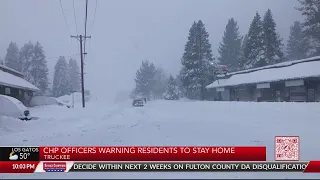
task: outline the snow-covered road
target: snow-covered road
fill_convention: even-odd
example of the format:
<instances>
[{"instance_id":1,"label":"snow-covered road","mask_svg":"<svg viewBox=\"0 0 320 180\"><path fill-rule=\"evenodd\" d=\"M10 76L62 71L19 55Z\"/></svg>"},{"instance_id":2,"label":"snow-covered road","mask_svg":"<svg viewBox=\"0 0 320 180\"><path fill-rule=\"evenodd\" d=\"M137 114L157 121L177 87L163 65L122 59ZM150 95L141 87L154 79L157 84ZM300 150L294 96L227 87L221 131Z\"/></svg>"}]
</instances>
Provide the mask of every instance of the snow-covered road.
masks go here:
<instances>
[{"instance_id":1,"label":"snow-covered road","mask_svg":"<svg viewBox=\"0 0 320 180\"><path fill-rule=\"evenodd\" d=\"M70 146L75 145L138 145L193 145L197 146L206 145L216 145L237 146L258 145L267 146L267 158L273 161L274 136L282 136L289 135L300 136L301 142L301 160L320 159L320 144L318 140L320 136L320 114L319 103L271 103L217 102L166 101L154 101L141 108L132 108L130 103L112 104L90 103L86 109L78 108L70 109L52 106L33 108L31 110L34 116L39 116L39 120L24 122L14 119L0 118L0 146L35 145L66 145ZM26 175L16 174L10 174L0 175L0 178L98 178L320 178L320 174L284 173L66 173L58 174L39 173Z\"/></svg>"}]
</instances>

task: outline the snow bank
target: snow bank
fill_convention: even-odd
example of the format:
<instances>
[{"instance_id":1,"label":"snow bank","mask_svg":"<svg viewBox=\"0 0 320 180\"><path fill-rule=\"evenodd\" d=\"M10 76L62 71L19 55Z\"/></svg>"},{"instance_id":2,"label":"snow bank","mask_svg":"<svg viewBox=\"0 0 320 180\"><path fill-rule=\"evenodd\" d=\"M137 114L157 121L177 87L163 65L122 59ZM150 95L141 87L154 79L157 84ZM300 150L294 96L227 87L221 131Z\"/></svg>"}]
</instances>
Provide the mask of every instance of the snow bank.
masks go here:
<instances>
[{"instance_id":1,"label":"snow bank","mask_svg":"<svg viewBox=\"0 0 320 180\"><path fill-rule=\"evenodd\" d=\"M267 160L274 160L274 136L300 136L301 142L301 160L320 159L319 151L320 144L315 142L315 137L320 137L319 127L320 123L319 103L282 103L230 102L191 102L158 100L160 101L150 101L147 106L140 108L131 107L131 104L117 104L112 107L110 103L96 104L89 102L86 108L67 109L56 106L44 106L31 109L35 115L41 118L37 121L30 121L25 128L21 122L11 125L20 127L21 132L13 131L2 133L0 130L0 146L26 146L30 145L53 146L61 145L70 146L151 146L206 146L267 146ZM32 179L45 178L95 179L102 178L136 178L140 179L147 178L199 178L219 178L238 179L243 178L252 179L261 178L294 179L319 178L318 174L282 172L256 173L233 172L227 173L221 172L205 173L115 173L49 173L27 174L8 174L0 175L0 178L18 178L23 179L28 178Z\"/></svg>"},{"instance_id":2,"label":"snow bank","mask_svg":"<svg viewBox=\"0 0 320 180\"><path fill-rule=\"evenodd\" d=\"M5 135L16 132L20 132L27 128L28 126L28 122L24 121L19 120L21 119L11 118L13 117L0 116L0 136ZM1 139L0 141L0 146L1 144Z\"/></svg>"},{"instance_id":3,"label":"snow bank","mask_svg":"<svg viewBox=\"0 0 320 180\"><path fill-rule=\"evenodd\" d=\"M42 96L36 96L32 98L30 102L30 106L32 107L36 106L51 105L58 105L62 106L65 105L67 106L68 104L61 101L56 98L52 97Z\"/></svg>"},{"instance_id":4,"label":"snow bank","mask_svg":"<svg viewBox=\"0 0 320 180\"><path fill-rule=\"evenodd\" d=\"M19 100L9 96L1 95L0 96L0 116L8 116L12 117L17 118L21 117L27 109Z\"/></svg>"},{"instance_id":5,"label":"snow bank","mask_svg":"<svg viewBox=\"0 0 320 180\"><path fill-rule=\"evenodd\" d=\"M70 95L66 95L56 98L59 100L66 103L71 104L72 104L72 96L73 96L71 93ZM78 92L75 92L74 95L74 102L77 103L81 103L82 101L82 93ZM85 100L86 102L89 101L90 97L86 96L85 95Z\"/></svg>"}]
</instances>

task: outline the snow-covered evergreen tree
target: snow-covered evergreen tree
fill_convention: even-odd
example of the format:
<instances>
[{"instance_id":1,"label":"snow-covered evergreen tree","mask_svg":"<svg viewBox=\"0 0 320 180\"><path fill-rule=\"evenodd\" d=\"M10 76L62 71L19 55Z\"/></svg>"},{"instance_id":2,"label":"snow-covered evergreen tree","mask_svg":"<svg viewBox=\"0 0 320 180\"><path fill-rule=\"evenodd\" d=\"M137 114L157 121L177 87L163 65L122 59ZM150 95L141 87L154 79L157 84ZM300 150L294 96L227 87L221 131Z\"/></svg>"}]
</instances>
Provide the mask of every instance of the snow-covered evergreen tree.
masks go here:
<instances>
[{"instance_id":1,"label":"snow-covered evergreen tree","mask_svg":"<svg viewBox=\"0 0 320 180\"><path fill-rule=\"evenodd\" d=\"M293 25L290 28L290 34L289 39L287 43L287 59L290 60L295 60L302 59L308 57L308 53L310 48L312 48L309 45L308 40L305 36L303 32L303 29L301 24L299 21L295 21Z\"/></svg>"},{"instance_id":2,"label":"snow-covered evergreen tree","mask_svg":"<svg viewBox=\"0 0 320 180\"><path fill-rule=\"evenodd\" d=\"M0 65L4 65L4 62L2 58L0 56Z\"/></svg>"},{"instance_id":3,"label":"snow-covered evergreen tree","mask_svg":"<svg viewBox=\"0 0 320 180\"><path fill-rule=\"evenodd\" d=\"M150 63L150 62L146 60L147 61L143 61L139 70L137 70L135 80L136 86L134 91L136 96L142 96L146 98L150 99L153 93L152 92L153 88L155 84L155 80L154 78L156 73L156 69L153 63Z\"/></svg>"},{"instance_id":4,"label":"snow-covered evergreen tree","mask_svg":"<svg viewBox=\"0 0 320 180\"><path fill-rule=\"evenodd\" d=\"M180 95L179 89L174 77L171 75L170 75L168 83L166 90L165 97L166 100L177 100L179 99L179 95Z\"/></svg>"},{"instance_id":5,"label":"snow-covered evergreen tree","mask_svg":"<svg viewBox=\"0 0 320 180\"><path fill-rule=\"evenodd\" d=\"M219 60L222 65L226 65L227 66L229 71L234 71L238 70L240 62L241 62L241 43L242 39L239 32L239 28L236 21L232 18L228 20L222 41L218 50L218 51L220 55Z\"/></svg>"},{"instance_id":6,"label":"snow-covered evergreen tree","mask_svg":"<svg viewBox=\"0 0 320 180\"><path fill-rule=\"evenodd\" d=\"M248 40L248 35L246 34L242 40L241 45L241 56L238 68L238 70L243 70L244 66L246 62L244 55L244 51L245 51Z\"/></svg>"},{"instance_id":7,"label":"snow-covered evergreen tree","mask_svg":"<svg viewBox=\"0 0 320 180\"><path fill-rule=\"evenodd\" d=\"M252 68L267 65L266 60L265 62L263 43L264 39L263 30L263 25L261 19L261 17L258 12L257 12L250 26L248 34L248 39L245 46L244 53L244 57L245 61L244 64L244 69Z\"/></svg>"},{"instance_id":8,"label":"snow-covered evergreen tree","mask_svg":"<svg viewBox=\"0 0 320 180\"><path fill-rule=\"evenodd\" d=\"M20 62L19 56L19 52L18 45L16 43L12 42L10 42L8 49L7 47L7 52L5 58L5 65L10 68L11 68L20 72L22 71L23 64L24 63Z\"/></svg>"},{"instance_id":9,"label":"snow-covered evergreen tree","mask_svg":"<svg viewBox=\"0 0 320 180\"><path fill-rule=\"evenodd\" d=\"M302 6L297 9L301 12L304 17L305 15L305 21L303 22L304 30L305 33L308 38L309 36L309 42L311 46L313 49L313 54L311 55L315 56L320 55L320 0L298 0Z\"/></svg>"},{"instance_id":10,"label":"snow-covered evergreen tree","mask_svg":"<svg viewBox=\"0 0 320 180\"><path fill-rule=\"evenodd\" d=\"M267 65L278 63L282 61L284 61L284 53L282 52L283 48L282 40L279 35L276 31L276 24L273 18L273 17L272 13L270 9L268 9L264 16L263 21L263 39L264 57Z\"/></svg>"},{"instance_id":11,"label":"snow-covered evergreen tree","mask_svg":"<svg viewBox=\"0 0 320 180\"><path fill-rule=\"evenodd\" d=\"M188 40L185 46L185 51L182 58L182 68L180 72L181 80L186 91L186 96L191 99L204 99L205 92L205 88L213 79L213 75L211 71L210 72L211 68L210 64L213 60L212 55L211 45L209 41L209 35L205 29L205 27L201 20L196 23L195 21L189 31L189 35Z\"/></svg>"},{"instance_id":12,"label":"snow-covered evergreen tree","mask_svg":"<svg viewBox=\"0 0 320 180\"><path fill-rule=\"evenodd\" d=\"M175 79L176 82L179 90L179 98L183 98L185 94L185 92L182 81L181 80L180 74L178 74Z\"/></svg>"},{"instance_id":13,"label":"snow-covered evergreen tree","mask_svg":"<svg viewBox=\"0 0 320 180\"><path fill-rule=\"evenodd\" d=\"M70 86L68 74L68 65L66 60L63 56L59 58L55 66L54 70L54 74L52 90L53 96L58 97L68 94L69 94L71 89Z\"/></svg>"},{"instance_id":14,"label":"snow-covered evergreen tree","mask_svg":"<svg viewBox=\"0 0 320 180\"><path fill-rule=\"evenodd\" d=\"M49 69L48 71L47 63L45 55L43 48L39 42L35 42L37 43L34 45L33 55L31 59L30 65L28 67L28 71L25 73L27 74L25 78L31 83L40 89L42 93L45 93L48 87L49 82L48 81L48 75Z\"/></svg>"},{"instance_id":15,"label":"snow-covered evergreen tree","mask_svg":"<svg viewBox=\"0 0 320 180\"><path fill-rule=\"evenodd\" d=\"M163 68L156 68L155 76L154 77L155 83L152 89L153 93L154 99L159 99L163 98L163 94L165 93L167 86L168 81L168 77L166 73L165 73Z\"/></svg>"},{"instance_id":16,"label":"snow-covered evergreen tree","mask_svg":"<svg viewBox=\"0 0 320 180\"><path fill-rule=\"evenodd\" d=\"M22 73L24 74L26 80L28 80L32 79L31 70L32 66L32 62L34 54L34 45L29 41L28 43L23 46L20 50L19 54L20 62L24 62L23 63Z\"/></svg>"},{"instance_id":17,"label":"snow-covered evergreen tree","mask_svg":"<svg viewBox=\"0 0 320 180\"><path fill-rule=\"evenodd\" d=\"M80 92L80 69L76 60L71 58L69 61L68 67L69 75L69 81L71 86L71 90L74 91Z\"/></svg>"}]
</instances>

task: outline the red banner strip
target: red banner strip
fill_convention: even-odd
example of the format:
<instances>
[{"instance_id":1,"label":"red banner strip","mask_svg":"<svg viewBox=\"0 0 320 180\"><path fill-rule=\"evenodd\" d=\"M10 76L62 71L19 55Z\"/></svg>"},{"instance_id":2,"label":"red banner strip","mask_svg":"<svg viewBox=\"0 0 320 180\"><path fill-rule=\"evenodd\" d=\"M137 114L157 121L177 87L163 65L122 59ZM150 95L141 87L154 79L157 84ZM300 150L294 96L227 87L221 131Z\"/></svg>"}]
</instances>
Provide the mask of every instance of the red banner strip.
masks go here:
<instances>
[{"instance_id":1,"label":"red banner strip","mask_svg":"<svg viewBox=\"0 0 320 180\"><path fill-rule=\"evenodd\" d=\"M320 161L310 161L304 172L307 173L320 173Z\"/></svg>"},{"instance_id":2,"label":"red banner strip","mask_svg":"<svg viewBox=\"0 0 320 180\"><path fill-rule=\"evenodd\" d=\"M35 169L36 169L39 162L29 162L11 161L7 161L5 162L0 162L0 173L34 173Z\"/></svg>"}]
</instances>

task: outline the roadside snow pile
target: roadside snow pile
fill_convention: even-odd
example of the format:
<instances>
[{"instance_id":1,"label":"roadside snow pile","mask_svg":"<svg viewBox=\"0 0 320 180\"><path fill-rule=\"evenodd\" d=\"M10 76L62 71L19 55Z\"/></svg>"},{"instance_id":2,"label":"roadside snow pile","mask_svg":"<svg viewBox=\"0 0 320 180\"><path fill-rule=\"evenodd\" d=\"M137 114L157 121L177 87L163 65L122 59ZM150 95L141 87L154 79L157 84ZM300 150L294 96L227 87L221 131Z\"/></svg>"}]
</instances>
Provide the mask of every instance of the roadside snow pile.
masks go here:
<instances>
[{"instance_id":1,"label":"roadside snow pile","mask_svg":"<svg viewBox=\"0 0 320 180\"><path fill-rule=\"evenodd\" d=\"M70 105L58 99L53 97L40 96L36 96L32 98L30 102L30 106L32 107L36 106L51 105L67 106Z\"/></svg>"},{"instance_id":2,"label":"roadside snow pile","mask_svg":"<svg viewBox=\"0 0 320 180\"><path fill-rule=\"evenodd\" d=\"M29 122L23 121L22 121L19 119L14 118L5 116L0 116L0 136L5 135L9 133L18 132L20 132L27 127ZM1 142L1 139L0 141ZM1 146L1 143L0 144Z\"/></svg>"},{"instance_id":3,"label":"roadside snow pile","mask_svg":"<svg viewBox=\"0 0 320 180\"><path fill-rule=\"evenodd\" d=\"M62 96L57 98L59 100L66 103L71 104L72 104L72 100L74 97L74 102L75 104L83 102L82 101L82 96L81 92L75 92L75 93L67 95ZM90 98L87 96L85 96L85 100L86 102L89 101Z\"/></svg>"}]
</instances>

